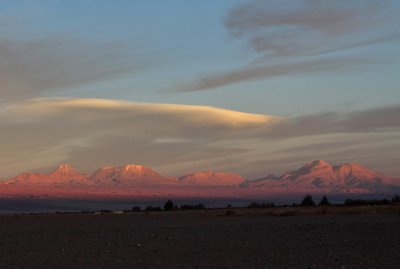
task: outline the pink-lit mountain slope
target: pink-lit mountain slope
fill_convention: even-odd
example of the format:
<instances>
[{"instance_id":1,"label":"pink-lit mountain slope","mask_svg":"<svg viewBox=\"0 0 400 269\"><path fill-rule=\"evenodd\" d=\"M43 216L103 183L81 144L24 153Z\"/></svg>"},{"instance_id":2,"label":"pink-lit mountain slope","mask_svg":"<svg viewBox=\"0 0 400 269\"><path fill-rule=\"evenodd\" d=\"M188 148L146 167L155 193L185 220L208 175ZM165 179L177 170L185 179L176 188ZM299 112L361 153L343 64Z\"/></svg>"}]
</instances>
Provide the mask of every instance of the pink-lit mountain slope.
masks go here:
<instances>
[{"instance_id":1,"label":"pink-lit mountain slope","mask_svg":"<svg viewBox=\"0 0 400 269\"><path fill-rule=\"evenodd\" d=\"M75 170L74 168L66 164L62 164L53 171L47 174L35 173L23 173L14 178L7 180L2 182L2 184L10 185L23 186L56 186L89 185L88 176Z\"/></svg>"},{"instance_id":2,"label":"pink-lit mountain slope","mask_svg":"<svg viewBox=\"0 0 400 269\"><path fill-rule=\"evenodd\" d=\"M383 191L400 187L400 180L386 176L380 173L372 171L359 164L354 163L350 163L337 166L333 166L322 160L315 160L317 161L308 162L302 167L295 171L285 173L279 177L273 177L263 178L258 180L247 182L245 186L252 187L257 187L292 190L317 190L333 192L360 192Z\"/></svg>"},{"instance_id":3,"label":"pink-lit mountain slope","mask_svg":"<svg viewBox=\"0 0 400 269\"><path fill-rule=\"evenodd\" d=\"M177 181L172 178L162 176L157 173L151 169L147 167L140 165L129 164L119 167L104 167L99 169L89 178L91 182L98 186L120 186L135 185L139 184L143 185L150 184L168 184L177 183Z\"/></svg>"},{"instance_id":4,"label":"pink-lit mountain slope","mask_svg":"<svg viewBox=\"0 0 400 269\"><path fill-rule=\"evenodd\" d=\"M128 164L120 167L103 167L94 172L91 176L86 175L78 172L68 165L61 165L55 170L49 174L31 173L24 173L12 179L2 181L0 184L6 185L27 186L31 187L38 186L44 186L49 187L54 186L67 187L73 185L104 187L137 187L164 185L179 185L187 187L191 185L202 186L238 186L246 180L242 177L233 173L213 172L211 171L195 173L180 177L169 177L161 175L149 168L141 165Z\"/></svg>"},{"instance_id":5,"label":"pink-lit mountain slope","mask_svg":"<svg viewBox=\"0 0 400 269\"><path fill-rule=\"evenodd\" d=\"M233 186L238 185L246 181L244 178L236 174L230 173L217 172L209 171L199 172L183 176L178 179L181 183L197 185L223 186Z\"/></svg>"},{"instance_id":6,"label":"pink-lit mountain slope","mask_svg":"<svg viewBox=\"0 0 400 269\"><path fill-rule=\"evenodd\" d=\"M145 196L158 195L202 196L225 197L249 197L262 196L268 193L311 193L315 192L334 193L357 193L400 192L400 180L370 170L358 164L353 163L333 166L322 160L309 162L299 169L294 171L285 173L279 177L271 175L257 180L247 181L242 177L236 174L210 171L195 173L180 177L167 177L159 174L148 167L130 164L119 167L104 167L99 169L90 176L78 172L68 165L61 165L52 172L47 174L33 173L24 173L12 179L0 181L0 195L16 196L21 195L47 195L67 197L72 196L77 197L78 195L85 197L97 195L131 196L140 195Z\"/></svg>"}]
</instances>

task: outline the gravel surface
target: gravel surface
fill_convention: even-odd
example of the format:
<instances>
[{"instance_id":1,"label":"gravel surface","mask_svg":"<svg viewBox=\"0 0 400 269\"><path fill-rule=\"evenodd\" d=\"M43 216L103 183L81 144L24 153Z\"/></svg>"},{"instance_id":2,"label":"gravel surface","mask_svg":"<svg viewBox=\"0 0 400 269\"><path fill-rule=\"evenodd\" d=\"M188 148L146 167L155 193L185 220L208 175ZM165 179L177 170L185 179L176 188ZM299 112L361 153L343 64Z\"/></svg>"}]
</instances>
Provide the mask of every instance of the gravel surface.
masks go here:
<instances>
[{"instance_id":1,"label":"gravel surface","mask_svg":"<svg viewBox=\"0 0 400 269\"><path fill-rule=\"evenodd\" d=\"M339 215L278 217L257 215L245 216L209 214L204 212L152 212L148 214L141 212L122 215L67 214L51 215L0 216L0 268L187 268L400 268L400 215Z\"/></svg>"}]
</instances>

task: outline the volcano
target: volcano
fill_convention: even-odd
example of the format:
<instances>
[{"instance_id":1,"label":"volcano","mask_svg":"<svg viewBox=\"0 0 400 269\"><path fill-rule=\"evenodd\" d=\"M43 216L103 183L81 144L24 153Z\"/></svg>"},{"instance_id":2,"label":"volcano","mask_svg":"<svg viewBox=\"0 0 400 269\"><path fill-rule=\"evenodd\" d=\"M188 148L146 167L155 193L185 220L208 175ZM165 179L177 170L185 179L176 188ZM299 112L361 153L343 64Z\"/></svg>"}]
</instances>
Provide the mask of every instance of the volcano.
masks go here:
<instances>
[{"instance_id":1,"label":"volcano","mask_svg":"<svg viewBox=\"0 0 400 269\"><path fill-rule=\"evenodd\" d=\"M28 187L35 186L44 186L48 187L53 186L59 186L82 185L90 185L90 183L86 174L78 172L71 166L66 164L62 164L53 171L47 174L35 173L23 173L12 179L4 181L1 183L8 185L24 186Z\"/></svg>"},{"instance_id":2,"label":"volcano","mask_svg":"<svg viewBox=\"0 0 400 269\"><path fill-rule=\"evenodd\" d=\"M357 193L361 194L376 193L394 193L400 191L400 180L368 169L358 163L350 163L334 166L323 160L316 160L308 162L297 170L285 173L278 177L273 175L251 181L247 181L239 175L233 173L209 171L198 172L179 177L161 175L148 167L136 164L128 164L120 166L110 166L100 168L91 175L87 175L76 170L72 166L65 164L60 165L53 171L47 174L35 173L23 173L14 178L0 182L0 195L6 195L45 196L80 197L89 198L96 195L109 195L117 197L153 196L168 196L241 197L260 197L271 193L275 195L293 193Z\"/></svg>"},{"instance_id":3,"label":"volcano","mask_svg":"<svg viewBox=\"0 0 400 269\"><path fill-rule=\"evenodd\" d=\"M103 167L98 170L88 179L98 186L124 186L135 185L142 184L140 185L155 184L169 184L176 183L176 181L168 177L161 176L161 175L154 171L152 169L142 165L128 164L123 166L117 167Z\"/></svg>"},{"instance_id":4,"label":"volcano","mask_svg":"<svg viewBox=\"0 0 400 269\"><path fill-rule=\"evenodd\" d=\"M285 173L279 177L275 178L270 176L269 177L247 182L247 186L291 190L301 190L335 192L376 192L389 190L400 187L400 182L399 180L368 169L360 164L354 163L348 163L336 166L333 166L323 160L317 160L308 162L298 170Z\"/></svg>"}]
</instances>

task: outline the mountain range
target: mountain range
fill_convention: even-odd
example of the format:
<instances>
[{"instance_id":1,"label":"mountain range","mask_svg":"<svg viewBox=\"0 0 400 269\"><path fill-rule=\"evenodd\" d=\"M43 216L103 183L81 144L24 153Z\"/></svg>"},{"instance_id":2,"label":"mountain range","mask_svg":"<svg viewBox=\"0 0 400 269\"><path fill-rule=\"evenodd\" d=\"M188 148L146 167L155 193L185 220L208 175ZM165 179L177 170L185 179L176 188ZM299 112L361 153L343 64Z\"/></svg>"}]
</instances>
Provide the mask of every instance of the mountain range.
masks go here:
<instances>
[{"instance_id":1,"label":"mountain range","mask_svg":"<svg viewBox=\"0 0 400 269\"><path fill-rule=\"evenodd\" d=\"M239 175L231 173L207 171L194 173L178 177L170 177L161 175L150 168L142 165L129 164L118 167L103 167L97 170L91 175L84 174L79 172L69 165L65 164L61 165L48 174L34 173L23 173L11 179L0 181L0 196L11 192L13 195L35 193L45 193L49 194L62 193L66 194L70 191L90 193L112 191L116 196L120 193L151 195L157 190L157 195L168 194L173 195L177 193L191 195L198 194L216 196L221 195L248 196L252 194L289 192L296 193L371 193L400 191L400 179L389 177L377 172L370 170L359 164L351 163L334 166L322 160L315 160L307 163L299 169L285 173L280 176L271 175L255 180L247 180Z\"/></svg>"},{"instance_id":2,"label":"mountain range","mask_svg":"<svg viewBox=\"0 0 400 269\"><path fill-rule=\"evenodd\" d=\"M395 178L386 176L382 174L368 169L360 164L354 163L348 163L336 166L333 166L323 160L316 160L307 163L298 170L285 173L279 177L272 175L253 181L246 182L244 186L263 188L285 189L298 190L325 190L331 192L374 192L391 190L400 186L400 180Z\"/></svg>"}]
</instances>

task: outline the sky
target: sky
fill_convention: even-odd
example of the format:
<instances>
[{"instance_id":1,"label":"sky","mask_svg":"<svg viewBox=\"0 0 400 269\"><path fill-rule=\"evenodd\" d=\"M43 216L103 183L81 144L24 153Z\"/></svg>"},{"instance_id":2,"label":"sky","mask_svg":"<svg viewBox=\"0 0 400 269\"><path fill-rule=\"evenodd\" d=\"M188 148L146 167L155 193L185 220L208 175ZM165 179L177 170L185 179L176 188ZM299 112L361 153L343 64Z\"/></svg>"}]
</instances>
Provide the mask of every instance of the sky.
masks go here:
<instances>
[{"instance_id":1,"label":"sky","mask_svg":"<svg viewBox=\"0 0 400 269\"><path fill-rule=\"evenodd\" d=\"M83 0L59 1L55 0L23 1L0 1L0 178L12 177L23 171L49 171L61 163L67 163L84 172L92 172L99 167L132 163L146 165L162 174L178 176L197 171L211 170L235 172L249 179L253 179L294 169L310 160L323 159L333 164L356 162L388 175L400 177L400 27L400 1L353 0L349 1L301 0L240 1L236 0L172 1L95 1Z\"/></svg>"}]
</instances>

